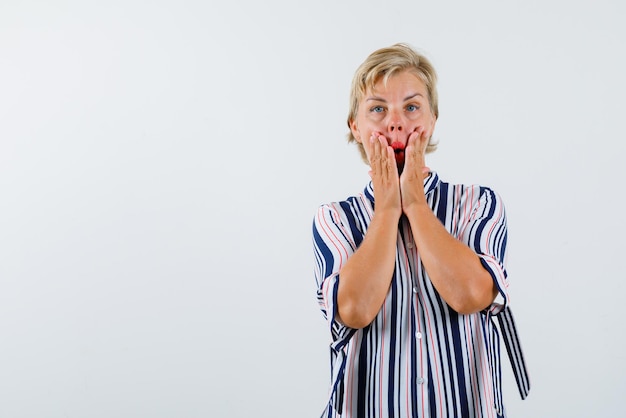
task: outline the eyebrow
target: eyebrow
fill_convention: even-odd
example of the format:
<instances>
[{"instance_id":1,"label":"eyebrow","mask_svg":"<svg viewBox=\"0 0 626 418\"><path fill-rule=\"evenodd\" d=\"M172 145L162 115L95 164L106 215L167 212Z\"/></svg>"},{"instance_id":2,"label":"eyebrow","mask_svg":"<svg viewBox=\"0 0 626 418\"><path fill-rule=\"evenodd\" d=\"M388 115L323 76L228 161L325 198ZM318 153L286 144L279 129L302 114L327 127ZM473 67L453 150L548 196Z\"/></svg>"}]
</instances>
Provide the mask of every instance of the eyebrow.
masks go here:
<instances>
[{"instance_id":1,"label":"eyebrow","mask_svg":"<svg viewBox=\"0 0 626 418\"><path fill-rule=\"evenodd\" d=\"M366 101L378 101L386 103L386 100L380 97L374 96L366 99ZM420 93L416 93L409 96L405 97L403 101L407 101L412 99L418 96L423 97L425 97Z\"/></svg>"}]
</instances>

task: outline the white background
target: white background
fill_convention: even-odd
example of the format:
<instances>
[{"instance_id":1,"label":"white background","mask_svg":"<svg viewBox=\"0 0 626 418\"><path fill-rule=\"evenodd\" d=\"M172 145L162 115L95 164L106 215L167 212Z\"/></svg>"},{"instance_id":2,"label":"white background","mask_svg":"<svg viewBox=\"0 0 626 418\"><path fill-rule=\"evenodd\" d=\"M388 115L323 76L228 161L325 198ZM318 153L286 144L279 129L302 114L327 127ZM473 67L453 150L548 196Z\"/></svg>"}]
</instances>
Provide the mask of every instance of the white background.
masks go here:
<instances>
[{"instance_id":1,"label":"white background","mask_svg":"<svg viewBox=\"0 0 626 418\"><path fill-rule=\"evenodd\" d=\"M508 363L504 362L506 404L510 417L583 417L620 415L626 390L622 305L624 298L624 146L626 6L620 1L421 2L417 1L282 1L208 2L199 0L7 1L0 3L0 417L316 417L322 412L329 381L328 334L315 300L311 224L317 205L359 192L369 178L356 149L345 142L349 85L355 68L374 50L402 40L429 55L440 75L440 117L435 134L441 148L426 161L444 180L489 185L502 194L509 214L509 287L533 384L528 400L521 402Z\"/></svg>"}]
</instances>

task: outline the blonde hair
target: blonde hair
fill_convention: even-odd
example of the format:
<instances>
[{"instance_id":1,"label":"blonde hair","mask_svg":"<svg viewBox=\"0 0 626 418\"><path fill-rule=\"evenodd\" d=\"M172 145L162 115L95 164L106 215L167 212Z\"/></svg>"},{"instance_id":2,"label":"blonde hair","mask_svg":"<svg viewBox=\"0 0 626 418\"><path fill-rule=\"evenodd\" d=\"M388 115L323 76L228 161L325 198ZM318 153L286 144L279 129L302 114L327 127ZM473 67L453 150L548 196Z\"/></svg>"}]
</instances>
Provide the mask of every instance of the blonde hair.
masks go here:
<instances>
[{"instance_id":1,"label":"blonde hair","mask_svg":"<svg viewBox=\"0 0 626 418\"><path fill-rule=\"evenodd\" d=\"M347 122L349 127L356 118L360 102L367 91L372 89L382 79L384 83L393 75L406 70L410 71L422 80L426 87L431 110L436 119L439 115L438 108L437 77L434 67L426 57L418 53L408 45L403 43L398 43L388 47L379 49L370 54L364 62L358 67L353 78L350 93L349 111ZM438 145L430 137L426 151L427 153L435 151ZM368 163L363 145L358 143L362 158ZM348 142L355 142L356 140L351 131L348 134Z\"/></svg>"}]
</instances>

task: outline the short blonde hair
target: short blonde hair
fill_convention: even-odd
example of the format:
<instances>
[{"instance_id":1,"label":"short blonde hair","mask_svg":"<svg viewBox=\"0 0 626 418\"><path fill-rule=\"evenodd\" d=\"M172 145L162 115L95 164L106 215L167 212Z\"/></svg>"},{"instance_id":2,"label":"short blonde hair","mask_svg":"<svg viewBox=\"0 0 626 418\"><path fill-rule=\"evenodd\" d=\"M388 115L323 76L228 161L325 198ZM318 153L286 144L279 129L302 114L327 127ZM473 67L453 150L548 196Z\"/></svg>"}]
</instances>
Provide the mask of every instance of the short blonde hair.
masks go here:
<instances>
[{"instance_id":1,"label":"short blonde hair","mask_svg":"<svg viewBox=\"0 0 626 418\"><path fill-rule=\"evenodd\" d=\"M434 67L426 57L418 53L408 45L403 43L399 43L391 46L377 50L368 56L366 60L359 66L352 81L350 96L349 111L347 122L349 127L356 118L360 102L367 91L372 89L382 79L384 83L393 75L408 69L421 79L426 87L431 111L437 119L439 115L438 108L437 77ZM426 152L434 152L437 145L430 137ZM358 143L362 158L368 163L363 145ZM355 142L356 140L351 131L348 134L348 142Z\"/></svg>"}]
</instances>

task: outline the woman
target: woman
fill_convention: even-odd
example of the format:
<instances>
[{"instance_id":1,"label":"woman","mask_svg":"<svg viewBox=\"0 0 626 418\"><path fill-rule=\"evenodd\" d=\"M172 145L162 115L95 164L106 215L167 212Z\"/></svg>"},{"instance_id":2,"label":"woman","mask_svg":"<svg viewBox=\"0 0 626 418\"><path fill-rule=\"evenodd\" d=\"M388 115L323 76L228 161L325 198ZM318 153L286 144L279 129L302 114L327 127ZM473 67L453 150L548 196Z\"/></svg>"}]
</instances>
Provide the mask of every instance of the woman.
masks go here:
<instances>
[{"instance_id":1,"label":"woman","mask_svg":"<svg viewBox=\"0 0 626 418\"><path fill-rule=\"evenodd\" d=\"M402 43L373 52L357 70L352 85L348 121L349 141L357 143L364 159L370 166L370 181L362 193L339 202L322 205L314 219L313 231L319 303L332 334L331 352L332 380L329 399L323 417L489 417L504 416L500 386L499 341L491 316L500 314L506 321L511 319L507 304L507 276L504 264L507 235L505 211L500 197L488 187L447 184L425 166L425 154L436 149L431 139L438 116L438 102L435 70L427 59ZM521 353L515 355L520 392L524 398L529 387ZM493 303L498 294L503 295L504 305ZM509 342L517 347L515 333ZM502 329L507 333L515 329L510 326Z\"/></svg>"}]
</instances>

